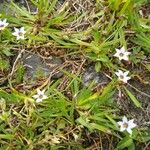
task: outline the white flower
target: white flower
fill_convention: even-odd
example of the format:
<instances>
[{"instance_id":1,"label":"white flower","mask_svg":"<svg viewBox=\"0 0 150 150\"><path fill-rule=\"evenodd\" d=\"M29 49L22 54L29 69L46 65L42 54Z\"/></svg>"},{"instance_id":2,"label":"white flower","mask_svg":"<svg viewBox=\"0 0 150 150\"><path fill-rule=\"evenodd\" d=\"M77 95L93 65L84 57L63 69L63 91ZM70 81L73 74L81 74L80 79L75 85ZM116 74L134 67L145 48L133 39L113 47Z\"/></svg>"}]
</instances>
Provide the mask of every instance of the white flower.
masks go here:
<instances>
[{"instance_id":1,"label":"white flower","mask_svg":"<svg viewBox=\"0 0 150 150\"><path fill-rule=\"evenodd\" d=\"M4 30L7 25L8 27L9 22L8 24L6 19L3 20L3 22L0 18L0 30Z\"/></svg>"},{"instance_id":2,"label":"white flower","mask_svg":"<svg viewBox=\"0 0 150 150\"><path fill-rule=\"evenodd\" d=\"M14 27L15 32L11 33L15 36L16 36L17 40L22 39L24 39L24 35L26 32L24 29L24 27L19 28L21 29L15 28Z\"/></svg>"},{"instance_id":3,"label":"white flower","mask_svg":"<svg viewBox=\"0 0 150 150\"><path fill-rule=\"evenodd\" d=\"M125 82L123 83L128 83L126 82L132 78L130 77L128 77L128 75L129 71L124 72L120 70L117 70L119 71L114 73L118 76L119 80Z\"/></svg>"},{"instance_id":4,"label":"white flower","mask_svg":"<svg viewBox=\"0 0 150 150\"><path fill-rule=\"evenodd\" d=\"M126 51L124 46L120 49L116 49L116 54L115 52L114 56L119 58L119 60L124 60L128 61L129 60L128 55L132 54L131 53Z\"/></svg>"},{"instance_id":5,"label":"white flower","mask_svg":"<svg viewBox=\"0 0 150 150\"><path fill-rule=\"evenodd\" d=\"M129 134L132 134L132 129L136 127L137 126L134 122L133 124L134 120L134 119L128 121L128 119L124 116L122 119L122 121L119 121L118 124L120 127L120 131L122 132L126 130Z\"/></svg>"},{"instance_id":6,"label":"white flower","mask_svg":"<svg viewBox=\"0 0 150 150\"><path fill-rule=\"evenodd\" d=\"M36 98L36 102L42 102L43 100L49 98L44 94L45 90L42 90L42 91L39 89L37 89L37 94L33 96L32 96L35 100Z\"/></svg>"}]
</instances>

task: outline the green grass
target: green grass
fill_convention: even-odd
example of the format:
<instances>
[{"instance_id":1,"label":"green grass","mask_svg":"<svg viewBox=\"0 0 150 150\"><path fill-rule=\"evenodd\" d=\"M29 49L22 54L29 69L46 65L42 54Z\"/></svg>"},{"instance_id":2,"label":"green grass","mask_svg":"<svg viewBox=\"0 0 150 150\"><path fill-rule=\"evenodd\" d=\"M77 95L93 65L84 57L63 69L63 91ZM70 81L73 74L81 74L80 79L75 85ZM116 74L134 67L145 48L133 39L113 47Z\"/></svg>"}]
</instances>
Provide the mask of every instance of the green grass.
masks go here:
<instances>
[{"instance_id":1,"label":"green grass","mask_svg":"<svg viewBox=\"0 0 150 150\"><path fill-rule=\"evenodd\" d=\"M40 149L44 150L71 149L80 150L96 148L99 149L104 149L105 134L109 138L108 143L113 145L108 148L118 150L123 149L134 150L139 143L145 148L147 143L150 139L150 135L148 127L142 127L138 126L132 130L134 134L130 135L126 132L120 132L117 122L121 120L124 115L134 120L134 116L129 112L122 111L117 103L117 94L119 90L130 104L131 102L135 108L140 110L145 108L143 108L141 99L137 98L132 92L130 84L123 84L117 80L115 73L118 69L125 71L129 70L131 78L135 80L139 79L145 85L150 85L150 82L144 78L145 73L150 71L148 59L150 51L150 41L149 37L150 33L149 18L144 18L140 16L139 12L146 4L149 5L148 0L108 0L86 1L87 5L84 4L84 1L70 3L66 0L65 5L58 6L58 0L38 0L30 0L31 3L38 8L38 12L33 14L25 8L13 3L6 5L12 13L1 12L0 17L3 19L7 18L9 24L5 29L0 31L0 77L8 79L8 84L0 84L0 149L4 150L23 149L36 150ZM25 71L22 64L15 64L15 69L12 71L12 64L8 61L23 49L36 52L41 48L45 49L54 55L58 51L65 51L64 57L74 63L73 57L86 59L87 64L83 67L85 67L92 63L95 65L96 72L104 72L110 79L109 83L96 89L94 81L87 87L83 86L82 75L82 71L72 73L62 70L67 81L63 86L64 79L52 80L48 79L43 81L36 81L40 84L29 85L23 81ZM123 46L132 53L128 62L120 61L114 56L115 52L115 48L120 48ZM45 94L49 97L38 104L32 96L36 94L36 88L46 89ZM25 27L26 34L24 40L17 40L12 34L15 28ZM136 73L133 68L137 68L141 66L143 70L143 77ZM115 138L115 145L112 144L112 138ZM92 137L93 132L97 136L99 137ZM93 139L92 144L90 144L90 138ZM150 95L146 94L148 98Z\"/></svg>"}]
</instances>

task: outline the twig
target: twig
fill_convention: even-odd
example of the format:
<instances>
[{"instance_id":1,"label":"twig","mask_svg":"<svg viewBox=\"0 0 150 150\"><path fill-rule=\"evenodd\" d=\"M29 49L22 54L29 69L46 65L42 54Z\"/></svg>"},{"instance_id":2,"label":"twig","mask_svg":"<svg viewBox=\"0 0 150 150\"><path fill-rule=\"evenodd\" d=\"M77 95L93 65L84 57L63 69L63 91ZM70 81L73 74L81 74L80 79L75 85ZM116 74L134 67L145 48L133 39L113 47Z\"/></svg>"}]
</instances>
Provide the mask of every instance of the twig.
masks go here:
<instances>
[{"instance_id":1,"label":"twig","mask_svg":"<svg viewBox=\"0 0 150 150\"><path fill-rule=\"evenodd\" d=\"M27 1L27 0L24 0L27 6L27 8L29 12L30 14L31 12L28 2Z\"/></svg>"},{"instance_id":2,"label":"twig","mask_svg":"<svg viewBox=\"0 0 150 150\"><path fill-rule=\"evenodd\" d=\"M79 75L82 69L84 64L86 61L86 59L83 59L80 66L79 67L78 72L77 70L77 75Z\"/></svg>"},{"instance_id":3,"label":"twig","mask_svg":"<svg viewBox=\"0 0 150 150\"><path fill-rule=\"evenodd\" d=\"M9 75L8 74L8 79L12 80L11 79L13 74L17 63L19 59L20 59L22 54L25 50L24 49L22 50L21 51L18 55L14 63L13 64L12 70L11 71Z\"/></svg>"},{"instance_id":4,"label":"twig","mask_svg":"<svg viewBox=\"0 0 150 150\"><path fill-rule=\"evenodd\" d=\"M150 142L148 142L145 147L144 150L147 150L148 146L149 148Z\"/></svg>"},{"instance_id":5,"label":"twig","mask_svg":"<svg viewBox=\"0 0 150 150\"><path fill-rule=\"evenodd\" d=\"M108 74L104 73L103 73L105 76L111 80L112 80L112 76L111 78Z\"/></svg>"}]
</instances>

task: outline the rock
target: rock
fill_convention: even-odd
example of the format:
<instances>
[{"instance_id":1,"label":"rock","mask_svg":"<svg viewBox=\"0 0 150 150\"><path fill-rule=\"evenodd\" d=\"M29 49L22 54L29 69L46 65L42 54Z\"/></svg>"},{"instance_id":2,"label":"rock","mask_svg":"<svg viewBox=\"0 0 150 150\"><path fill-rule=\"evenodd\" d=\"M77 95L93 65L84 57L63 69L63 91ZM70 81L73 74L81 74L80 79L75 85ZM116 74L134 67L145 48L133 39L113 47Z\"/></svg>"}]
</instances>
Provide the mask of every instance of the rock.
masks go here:
<instances>
[{"instance_id":1,"label":"rock","mask_svg":"<svg viewBox=\"0 0 150 150\"><path fill-rule=\"evenodd\" d=\"M63 62L60 58L56 57L49 58L45 59L43 59L37 54L33 54L25 53L27 54L23 54L22 61L22 63L25 68L25 78L35 80L40 77L46 78L47 77L48 77L55 67L57 67L63 63ZM62 77L63 73L61 72L60 72L56 73L56 74L52 76L52 78L57 79L61 77Z\"/></svg>"},{"instance_id":2,"label":"rock","mask_svg":"<svg viewBox=\"0 0 150 150\"><path fill-rule=\"evenodd\" d=\"M102 85L108 83L109 80L108 79L104 74L100 72L96 72L94 65L87 67L85 71L82 80L83 78L83 83L86 87L87 86L94 81L95 84L98 85Z\"/></svg>"}]
</instances>

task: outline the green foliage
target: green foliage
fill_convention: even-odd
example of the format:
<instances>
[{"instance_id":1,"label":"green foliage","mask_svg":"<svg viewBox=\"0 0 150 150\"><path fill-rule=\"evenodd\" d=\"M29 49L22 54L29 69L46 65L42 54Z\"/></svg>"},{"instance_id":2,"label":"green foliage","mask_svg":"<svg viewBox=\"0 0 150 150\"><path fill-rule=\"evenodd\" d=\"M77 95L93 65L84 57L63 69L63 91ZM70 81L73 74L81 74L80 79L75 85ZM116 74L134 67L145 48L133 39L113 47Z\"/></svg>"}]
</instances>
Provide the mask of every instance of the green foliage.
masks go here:
<instances>
[{"instance_id":1,"label":"green foliage","mask_svg":"<svg viewBox=\"0 0 150 150\"><path fill-rule=\"evenodd\" d=\"M8 27L0 31L0 77L5 76L5 71L7 72L10 66L9 61L14 54L18 50L24 49L32 53L32 50L38 51L38 47L50 49L48 52L53 52L64 50L64 61L69 67L72 66L76 69L82 70L82 63L81 68L76 67L77 61L73 62L74 54L82 54L88 63L94 63L97 74L103 70L111 81L99 87L93 87L93 83L87 86L83 85L81 76L77 72L77 76L62 69L67 83L61 83L63 80L49 80L49 83L45 82L41 87L45 87L48 98L38 103L31 97L35 94L35 90L41 84L37 81L36 85L24 85L24 76L25 72L24 67L20 64L15 64L14 73L11 77L7 74L10 77L8 87L1 87L0 92L0 149L53 149L89 149L83 145L83 139L89 140L83 133L86 132L89 134L94 132L99 133L103 133L107 135L115 136L119 142L116 146L116 150L126 149L135 150L136 141L149 142L150 136L147 129L135 131L131 137L126 133L121 134L117 123L120 113L115 100L118 85L124 88L125 94L129 97L136 107L142 108L141 104L129 89L121 83L117 82L113 79L113 74L116 69L121 69L126 70L133 66L140 64L144 65L147 70L150 70L147 62L142 62L145 57L150 54L150 38L148 37L150 29L149 23L149 19L140 16L139 11L142 5L148 4L148 0L109 0L105 1L97 0L88 2L87 6L90 5L90 10L81 6L76 3L71 4L69 0L59 7L59 0L29 0L33 5L38 8L37 12L32 13L26 7L21 7L15 3L8 4L6 7L10 9L10 13L0 12L1 19L6 18L9 23ZM130 61L121 61L114 58L115 49L123 46L132 53ZM12 34L14 27L25 27L25 40L17 41ZM35 75L40 80L43 76L43 72L38 71L38 67ZM13 87L12 83L21 84L17 87ZM93 140L96 145L100 142ZM64 84L65 87L62 91L61 87ZM67 61L68 57L71 61ZM24 88L18 89L22 86Z\"/></svg>"},{"instance_id":2,"label":"green foliage","mask_svg":"<svg viewBox=\"0 0 150 150\"><path fill-rule=\"evenodd\" d=\"M9 62L6 60L0 59L0 69L1 71L8 70L9 66Z\"/></svg>"},{"instance_id":3,"label":"green foliage","mask_svg":"<svg viewBox=\"0 0 150 150\"><path fill-rule=\"evenodd\" d=\"M125 148L129 148L129 150L133 150L131 149L131 145L133 145L134 144L132 138L130 138L129 136L124 137L118 144L116 150L121 150ZM134 150L134 149L133 149Z\"/></svg>"},{"instance_id":4,"label":"green foliage","mask_svg":"<svg viewBox=\"0 0 150 150\"><path fill-rule=\"evenodd\" d=\"M150 39L147 35L143 34L137 34L137 35L136 39L132 40L141 47L144 48L142 49L148 53L150 53Z\"/></svg>"},{"instance_id":5,"label":"green foliage","mask_svg":"<svg viewBox=\"0 0 150 150\"><path fill-rule=\"evenodd\" d=\"M21 83L23 80L24 75L25 71L24 66L20 64L18 65L17 66L16 70L17 68L16 72L15 76L16 74L15 79L15 80L17 83Z\"/></svg>"},{"instance_id":6,"label":"green foliage","mask_svg":"<svg viewBox=\"0 0 150 150\"><path fill-rule=\"evenodd\" d=\"M131 92L125 87L124 88L125 90L128 95L135 105L137 107L141 107L141 104Z\"/></svg>"}]
</instances>

